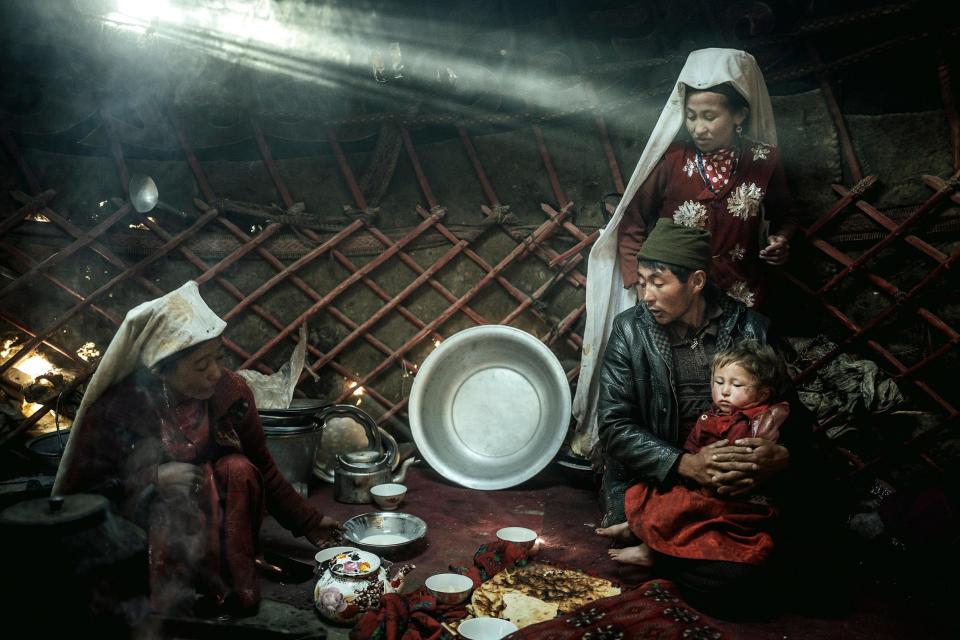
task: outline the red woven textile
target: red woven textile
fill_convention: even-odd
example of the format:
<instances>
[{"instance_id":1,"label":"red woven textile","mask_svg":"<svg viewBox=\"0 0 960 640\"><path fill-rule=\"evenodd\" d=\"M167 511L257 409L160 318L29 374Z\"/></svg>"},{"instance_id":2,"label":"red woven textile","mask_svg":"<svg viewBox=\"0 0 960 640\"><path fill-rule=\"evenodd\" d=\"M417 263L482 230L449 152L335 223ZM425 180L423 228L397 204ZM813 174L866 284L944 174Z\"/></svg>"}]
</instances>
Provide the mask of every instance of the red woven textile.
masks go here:
<instances>
[{"instance_id":1,"label":"red woven textile","mask_svg":"<svg viewBox=\"0 0 960 640\"><path fill-rule=\"evenodd\" d=\"M662 580L653 580L620 595L602 599L587 605L567 615L522 629L507 637L513 640L633 640L645 639L668 640L719 640L726 635L707 621L701 613L687 605L677 596L671 582Z\"/></svg>"},{"instance_id":2,"label":"red woven textile","mask_svg":"<svg viewBox=\"0 0 960 640\"><path fill-rule=\"evenodd\" d=\"M380 609L366 613L356 624L350 635L352 640L384 639L391 640L435 640L451 637L439 623L459 620L467 616L466 603L455 605L440 605L425 587L406 595L392 594L385 595ZM450 570L470 577L476 586L495 575L505 567L526 565L527 561L526 552L509 543L498 541L483 545L477 550L471 567L450 565Z\"/></svg>"},{"instance_id":3,"label":"red woven textile","mask_svg":"<svg viewBox=\"0 0 960 640\"><path fill-rule=\"evenodd\" d=\"M720 639L724 634L704 621L702 614L689 607L676 596L669 581L649 581L635 590L589 604L568 615L522 629L508 637L542 640L578 639L593 640L648 638L663 640ZM424 587L408 595L389 594L384 597L381 608L367 613L356 624L350 635L351 640L448 640L453 637L441 626L441 622L458 621L467 615L465 604L446 606L437 604L436 600ZM481 546L475 554L472 567L450 566L452 571L470 576L477 586L508 566L524 566L528 559L526 553L507 543L497 541Z\"/></svg>"}]
</instances>

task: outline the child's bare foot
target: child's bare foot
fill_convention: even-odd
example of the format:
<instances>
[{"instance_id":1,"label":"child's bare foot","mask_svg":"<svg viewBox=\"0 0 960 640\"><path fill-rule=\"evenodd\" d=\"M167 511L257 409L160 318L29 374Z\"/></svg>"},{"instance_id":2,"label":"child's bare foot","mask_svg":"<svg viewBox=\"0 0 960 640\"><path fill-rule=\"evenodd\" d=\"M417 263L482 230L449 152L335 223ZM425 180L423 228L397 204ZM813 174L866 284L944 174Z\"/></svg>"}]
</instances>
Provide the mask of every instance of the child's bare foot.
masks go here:
<instances>
[{"instance_id":1,"label":"child's bare foot","mask_svg":"<svg viewBox=\"0 0 960 640\"><path fill-rule=\"evenodd\" d=\"M609 549L608 552L609 556L616 562L644 567L651 567L653 564L653 559L650 548L644 543L639 545L630 547Z\"/></svg>"},{"instance_id":2,"label":"child's bare foot","mask_svg":"<svg viewBox=\"0 0 960 640\"><path fill-rule=\"evenodd\" d=\"M606 527L600 527L595 529L595 533L603 537L623 542L630 542L633 538L628 522L624 522Z\"/></svg>"}]
</instances>

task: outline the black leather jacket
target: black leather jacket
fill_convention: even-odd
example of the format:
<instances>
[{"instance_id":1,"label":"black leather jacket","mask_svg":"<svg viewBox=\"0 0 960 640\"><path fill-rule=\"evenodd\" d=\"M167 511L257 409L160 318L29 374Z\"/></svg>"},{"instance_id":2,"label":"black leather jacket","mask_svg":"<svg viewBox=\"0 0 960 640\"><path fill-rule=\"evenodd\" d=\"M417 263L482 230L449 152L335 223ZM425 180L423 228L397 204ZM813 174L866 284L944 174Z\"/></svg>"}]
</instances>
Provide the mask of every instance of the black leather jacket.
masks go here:
<instances>
[{"instance_id":1,"label":"black leather jacket","mask_svg":"<svg viewBox=\"0 0 960 640\"><path fill-rule=\"evenodd\" d=\"M657 486L669 483L672 470L683 451L678 440L678 402L672 379L672 352L665 328L656 323L642 303L615 318L601 367L598 412L598 433L605 461L602 496L605 526L624 521L623 496L628 485L640 480ZM766 343L769 323L766 317L727 296L711 291L707 297L722 310L716 348L720 350L742 340L753 339Z\"/></svg>"}]
</instances>

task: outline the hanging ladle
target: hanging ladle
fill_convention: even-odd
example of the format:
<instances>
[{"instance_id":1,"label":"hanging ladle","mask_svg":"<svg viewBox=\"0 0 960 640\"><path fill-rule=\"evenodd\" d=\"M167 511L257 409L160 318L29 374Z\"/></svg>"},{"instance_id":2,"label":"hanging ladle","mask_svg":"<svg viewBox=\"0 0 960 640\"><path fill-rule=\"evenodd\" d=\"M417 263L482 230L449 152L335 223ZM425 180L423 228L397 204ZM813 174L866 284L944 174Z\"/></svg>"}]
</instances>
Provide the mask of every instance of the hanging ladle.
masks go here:
<instances>
[{"instance_id":1,"label":"hanging ladle","mask_svg":"<svg viewBox=\"0 0 960 640\"><path fill-rule=\"evenodd\" d=\"M157 187L152 178L148 176L139 175L135 175L130 178L129 185L130 202L138 213L146 213L152 211L156 206L159 200L159 195Z\"/></svg>"},{"instance_id":2,"label":"hanging ladle","mask_svg":"<svg viewBox=\"0 0 960 640\"><path fill-rule=\"evenodd\" d=\"M133 175L130 179L128 186L130 201L135 210L139 213L147 213L151 211L155 208L174 214L182 218L188 218L186 213L168 205L160 201L158 189L155 182L151 177L143 175Z\"/></svg>"}]
</instances>

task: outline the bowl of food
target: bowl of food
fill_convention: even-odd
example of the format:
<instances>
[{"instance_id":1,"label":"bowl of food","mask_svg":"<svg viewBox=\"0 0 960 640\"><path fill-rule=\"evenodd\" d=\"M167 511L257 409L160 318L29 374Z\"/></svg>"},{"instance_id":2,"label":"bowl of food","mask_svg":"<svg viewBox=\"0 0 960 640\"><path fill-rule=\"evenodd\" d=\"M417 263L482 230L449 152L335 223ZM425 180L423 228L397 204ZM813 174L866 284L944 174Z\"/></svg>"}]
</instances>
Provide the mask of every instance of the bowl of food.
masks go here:
<instances>
[{"instance_id":1,"label":"bowl of food","mask_svg":"<svg viewBox=\"0 0 960 640\"><path fill-rule=\"evenodd\" d=\"M384 510L391 511L397 508L402 501L407 491L406 485L395 483L378 484L370 488L370 494L377 506Z\"/></svg>"},{"instance_id":2,"label":"bowl of food","mask_svg":"<svg viewBox=\"0 0 960 640\"><path fill-rule=\"evenodd\" d=\"M464 638L471 640L498 640L518 630L518 627L512 622L498 618L488 617L479 617L464 620L457 628L457 632Z\"/></svg>"},{"instance_id":3,"label":"bowl of food","mask_svg":"<svg viewBox=\"0 0 960 640\"><path fill-rule=\"evenodd\" d=\"M347 543L390 559L401 559L417 554L425 542L427 531L427 524L418 517L403 512L372 512L356 516L343 523L344 537Z\"/></svg>"},{"instance_id":4,"label":"bowl of food","mask_svg":"<svg viewBox=\"0 0 960 640\"><path fill-rule=\"evenodd\" d=\"M497 537L500 540L517 546L524 550L528 550L532 548L538 537L538 533L528 528L520 527L507 527L499 529L496 533Z\"/></svg>"},{"instance_id":5,"label":"bowl of food","mask_svg":"<svg viewBox=\"0 0 960 640\"><path fill-rule=\"evenodd\" d=\"M437 599L440 604L449 605L460 604L468 598L474 586L472 579L464 575L452 573L442 573L432 575L425 580L425 586Z\"/></svg>"}]
</instances>

